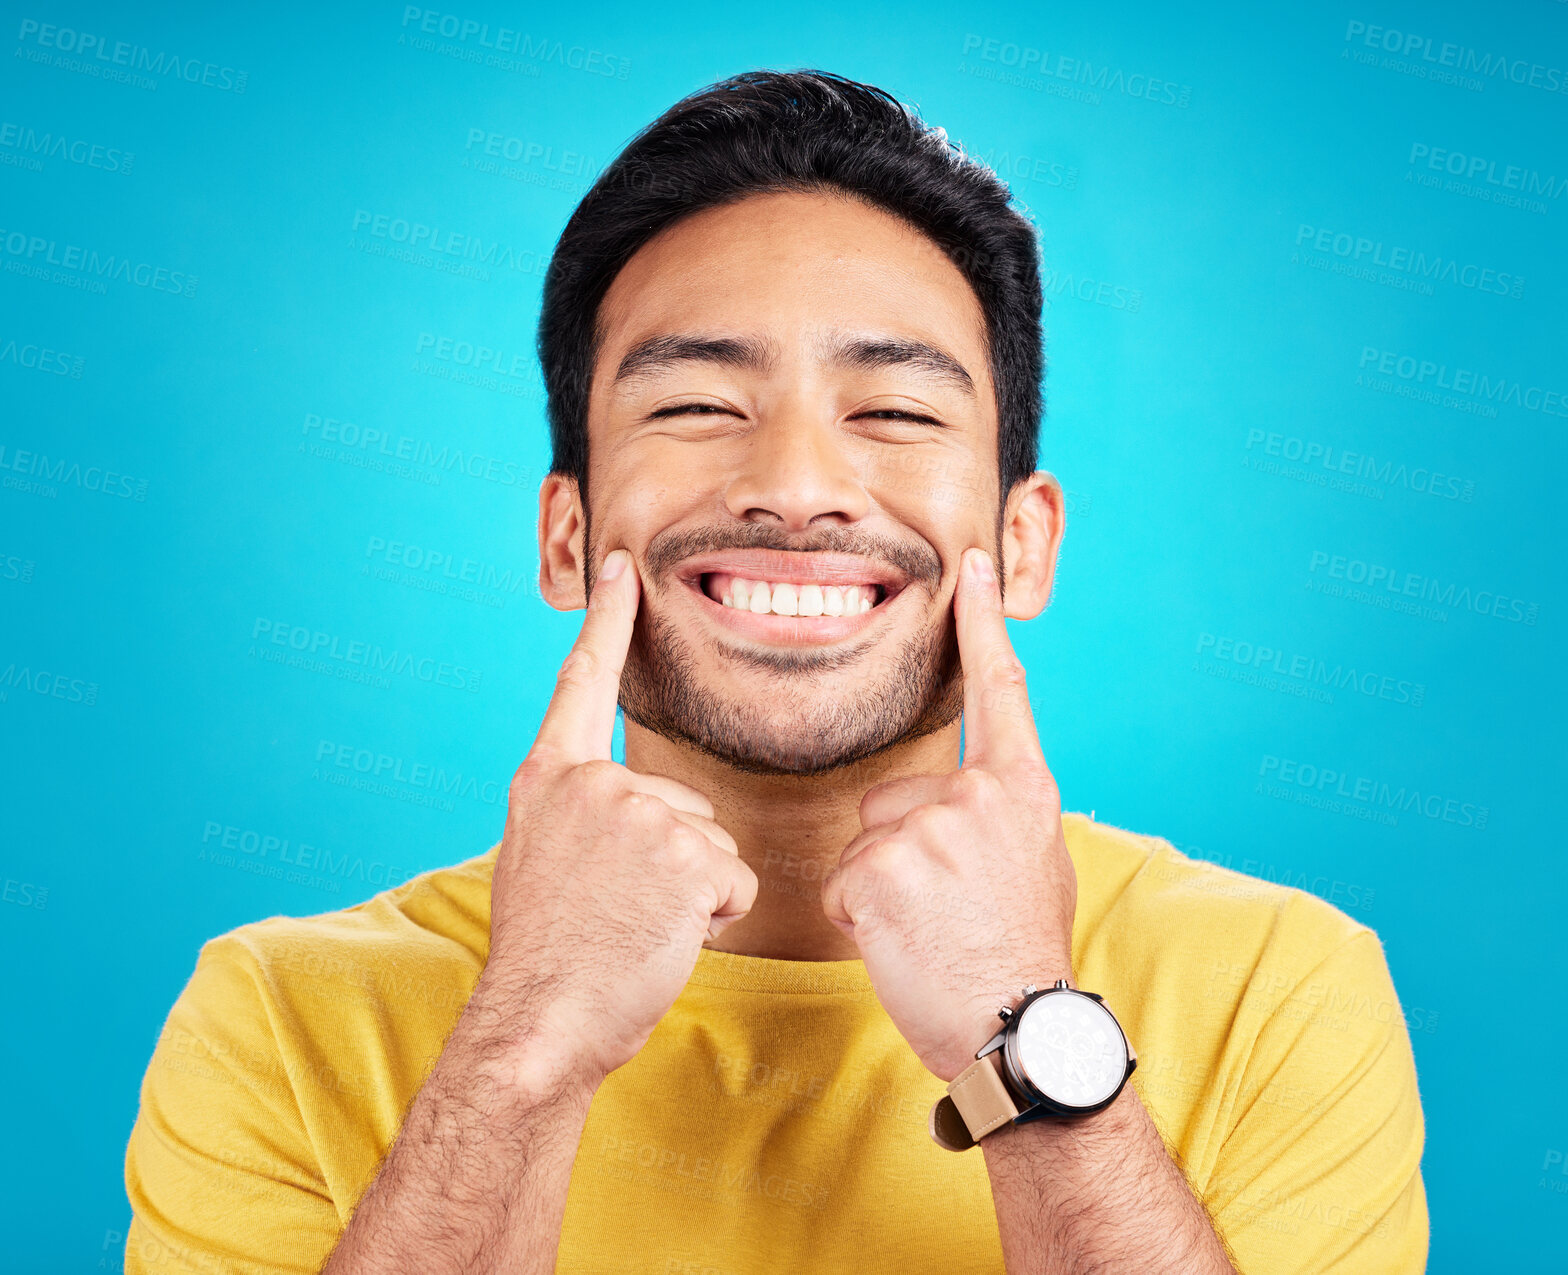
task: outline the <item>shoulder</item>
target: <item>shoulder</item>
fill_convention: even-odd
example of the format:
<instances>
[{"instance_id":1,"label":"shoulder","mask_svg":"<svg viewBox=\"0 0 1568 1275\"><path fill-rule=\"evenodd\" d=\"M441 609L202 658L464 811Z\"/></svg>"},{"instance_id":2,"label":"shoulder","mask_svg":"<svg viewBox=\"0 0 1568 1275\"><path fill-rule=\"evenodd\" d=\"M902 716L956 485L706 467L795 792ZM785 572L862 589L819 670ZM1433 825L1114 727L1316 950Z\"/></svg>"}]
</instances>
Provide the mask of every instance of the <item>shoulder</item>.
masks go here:
<instances>
[{"instance_id":1,"label":"shoulder","mask_svg":"<svg viewBox=\"0 0 1568 1275\"><path fill-rule=\"evenodd\" d=\"M498 846L480 856L423 873L351 907L303 917L278 915L242 924L203 943L185 999L201 996L204 991L235 1008L234 991L248 983L260 1008L305 1007L314 1002L389 999L438 1011L460 1009L488 955L490 882Z\"/></svg>"},{"instance_id":2,"label":"shoulder","mask_svg":"<svg viewBox=\"0 0 1568 1275\"><path fill-rule=\"evenodd\" d=\"M1260 976L1282 986L1304 979L1317 966L1342 949L1376 951L1379 964L1383 955L1373 930L1307 888L1265 880L1183 854L1167 839L1098 822L1078 813L1064 814L1063 824L1079 880L1079 941L1089 950L1115 948L1119 965L1134 964L1144 976L1167 978L1178 970L1189 984L1195 977L1214 987L1240 987Z\"/></svg>"}]
</instances>

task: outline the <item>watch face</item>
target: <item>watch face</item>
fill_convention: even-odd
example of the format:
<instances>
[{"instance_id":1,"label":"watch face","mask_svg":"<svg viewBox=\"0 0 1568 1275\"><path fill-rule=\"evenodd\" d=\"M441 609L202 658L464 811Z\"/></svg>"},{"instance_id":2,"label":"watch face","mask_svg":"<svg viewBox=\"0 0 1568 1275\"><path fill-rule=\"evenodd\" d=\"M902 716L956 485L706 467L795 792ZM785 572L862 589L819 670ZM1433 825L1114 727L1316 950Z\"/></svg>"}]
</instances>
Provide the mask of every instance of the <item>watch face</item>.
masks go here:
<instances>
[{"instance_id":1,"label":"watch face","mask_svg":"<svg viewBox=\"0 0 1568 1275\"><path fill-rule=\"evenodd\" d=\"M1128 1060L1124 1038L1112 1014L1094 998L1065 990L1039 996L1024 1009L1018 1024L1016 1039L1017 1057L1029 1081L1054 1102L1073 1107L1090 1107L1109 1099L1125 1077Z\"/></svg>"}]
</instances>

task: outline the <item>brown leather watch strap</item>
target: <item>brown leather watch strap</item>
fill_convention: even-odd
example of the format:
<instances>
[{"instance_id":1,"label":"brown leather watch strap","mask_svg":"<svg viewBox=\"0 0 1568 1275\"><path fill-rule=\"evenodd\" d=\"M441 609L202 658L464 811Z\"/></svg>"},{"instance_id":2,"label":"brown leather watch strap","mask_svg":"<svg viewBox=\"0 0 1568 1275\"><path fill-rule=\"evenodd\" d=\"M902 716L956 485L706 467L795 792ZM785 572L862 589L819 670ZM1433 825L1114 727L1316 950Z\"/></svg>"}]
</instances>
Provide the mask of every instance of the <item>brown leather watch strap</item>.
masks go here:
<instances>
[{"instance_id":1,"label":"brown leather watch strap","mask_svg":"<svg viewBox=\"0 0 1568 1275\"><path fill-rule=\"evenodd\" d=\"M978 1139L1017 1116L1019 1109L1013 1100L1000 1074L999 1051L994 1050L969 1065L947 1087L947 1095L932 1106L929 1127L932 1139L947 1150L962 1151L976 1145Z\"/></svg>"}]
</instances>

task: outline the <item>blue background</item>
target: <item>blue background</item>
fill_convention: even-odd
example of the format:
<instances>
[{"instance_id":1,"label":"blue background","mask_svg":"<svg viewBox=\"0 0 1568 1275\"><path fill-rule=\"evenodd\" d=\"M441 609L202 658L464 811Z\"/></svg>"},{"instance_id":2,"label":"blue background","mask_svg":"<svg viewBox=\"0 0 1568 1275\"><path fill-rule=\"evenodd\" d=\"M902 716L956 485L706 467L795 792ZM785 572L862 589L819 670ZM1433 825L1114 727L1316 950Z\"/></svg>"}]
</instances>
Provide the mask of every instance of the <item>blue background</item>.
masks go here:
<instances>
[{"instance_id":1,"label":"blue background","mask_svg":"<svg viewBox=\"0 0 1568 1275\"><path fill-rule=\"evenodd\" d=\"M1563 1270L1568 1110L1560 1077L1564 891L1559 835L1568 93L1477 73L1445 84L1422 57L1446 42L1568 77L1568 5L802 5L749 18L735 5L570 7L468 0L435 10L435 34L397 3L258 7L4 4L0 57L0 737L7 799L0 836L11 1270L117 1267L129 1216L120 1176L139 1080L201 942L240 923L366 899L386 882L483 852L500 835L505 784L532 737L581 615L553 613L536 595L537 482L548 465L541 387L531 353L543 264L580 193L622 144L678 96L743 68L820 66L885 86L998 168L1041 228L1050 307L1042 460L1070 493L1056 596L1040 619L1013 627L1049 758L1070 808L1171 840L1190 854L1314 890L1375 928L1384 941L1414 1043L1427 1119L1432 1271ZM282 626L359 640L463 671L370 684L269 660ZM500 242L516 265L459 273L453 253L398 257L399 222ZM524 31L546 55L495 66L440 14ZM44 43L45 24L147 49L150 66L103 75L107 63ZM367 786L355 756L437 766L474 784L449 798L386 776ZM1454 261L1464 276L1431 280L1368 257ZM1356 669L1359 686L1325 688L1296 667ZM1498 396L1431 388L1464 369ZM1534 195L1501 185L1510 164L1537 174ZM131 263L100 278L69 249Z\"/></svg>"}]
</instances>

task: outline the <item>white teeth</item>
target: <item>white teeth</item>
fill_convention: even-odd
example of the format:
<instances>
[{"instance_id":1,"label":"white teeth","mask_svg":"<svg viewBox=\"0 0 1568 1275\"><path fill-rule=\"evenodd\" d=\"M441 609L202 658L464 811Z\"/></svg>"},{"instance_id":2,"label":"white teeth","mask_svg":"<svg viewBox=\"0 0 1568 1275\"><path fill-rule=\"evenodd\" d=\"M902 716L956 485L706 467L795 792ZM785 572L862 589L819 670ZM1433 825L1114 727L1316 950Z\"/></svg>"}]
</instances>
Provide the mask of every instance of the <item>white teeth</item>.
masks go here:
<instances>
[{"instance_id":1,"label":"white teeth","mask_svg":"<svg viewBox=\"0 0 1568 1275\"><path fill-rule=\"evenodd\" d=\"M723 605L757 614L772 614L784 616L819 617L855 616L871 610L875 604L876 585L835 586L812 583L801 585L785 582L752 581L730 577L729 591L718 599Z\"/></svg>"}]
</instances>

